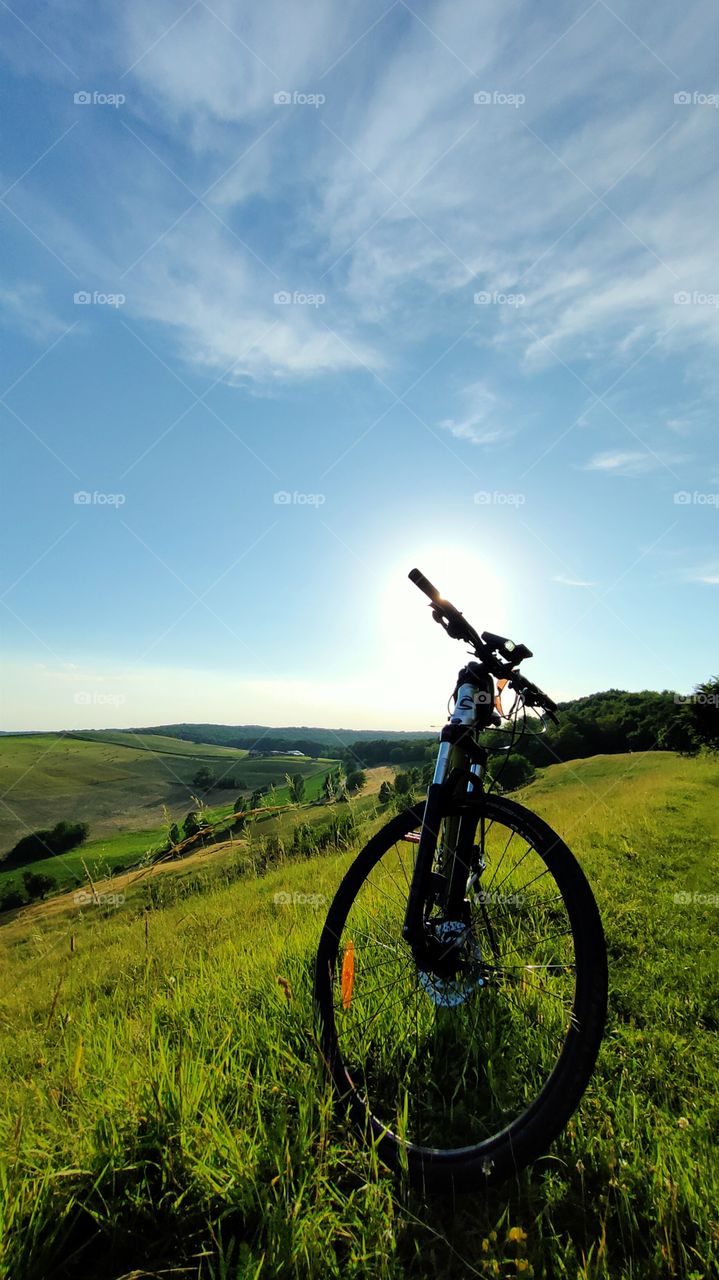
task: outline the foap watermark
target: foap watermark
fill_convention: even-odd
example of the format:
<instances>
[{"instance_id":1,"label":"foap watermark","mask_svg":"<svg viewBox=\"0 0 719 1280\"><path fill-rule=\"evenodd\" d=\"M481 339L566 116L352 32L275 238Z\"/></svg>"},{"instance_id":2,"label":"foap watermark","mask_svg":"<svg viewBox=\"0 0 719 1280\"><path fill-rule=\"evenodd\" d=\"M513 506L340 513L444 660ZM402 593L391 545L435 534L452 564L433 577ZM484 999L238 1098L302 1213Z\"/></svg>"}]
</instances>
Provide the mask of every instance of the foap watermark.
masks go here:
<instances>
[{"instance_id":1,"label":"foap watermark","mask_svg":"<svg viewBox=\"0 0 719 1280\"><path fill-rule=\"evenodd\" d=\"M278 491L273 496L273 500L276 505L289 505L312 506L318 507L324 504L326 500L326 495L322 494L315 494L296 491Z\"/></svg>"},{"instance_id":2,"label":"foap watermark","mask_svg":"<svg viewBox=\"0 0 719 1280\"><path fill-rule=\"evenodd\" d=\"M81 890L74 894L73 900L76 906L80 906L95 905L101 907L117 908L123 905L126 900L126 896L122 893L108 893L94 892L87 890Z\"/></svg>"},{"instance_id":3,"label":"foap watermark","mask_svg":"<svg viewBox=\"0 0 719 1280\"><path fill-rule=\"evenodd\" d=\"M719 294L715 293L706 293L696 290L691 291L682 291L676 292L673 296L674 305L684 305L707 306L715 308L719 308Z\"/></svg>"},{"instance_id":4,"label":"foap watermark","mask_svg":"<svg viewBox=\"0 0 719 1280\"><path fill-rule=\"evenodd\" d=\"M675 105L692 105L709 106L716 109L719 105L719 94L715 93L707 93L696 91L679 91L673 95L673 100Z\"/></svg>"},{"instance_id":5,"label":"foap watermark","mask_svg":"<svg viewBox=\"0 0 719 1280\"><path fill-rule=\"evenodd\" d=\"M719 694L713 693L696 692L688 695L674 694L674 703L677 705L719 706Z\"/></svg>"},{"instance_id":6,"label":"foap watermark","mask_svg":"<svg viewBox=\"0 0 719 1280\"><path fill-rule=\"evenodd\" d=\"M322 293L306 293L299 291L291 291L282 290L274 293L273 300L276 305L295 305L312 306L316 308L325 304L327 296Z\"/></svg>"},{"instance_id":7,"label":"foap watermark","mask_svg":"<svg viewBox=\"0 0 719 1280\"><path fill-rule=\"evenodd\" d=\"M478 491L473 495L473 500L476 505L494 505L521 506L525 504L527 496L523 493L517 493L497 491Z\"/></svg>"},{"instance_id":8,"label":"foap watermark","mask_svg":"<svg viewBox=\"0 0 719 1280\"><path fill-rule=\"evenodd\" d=\"M694 505L719 507L719 492L710 493L695 491L676 491L673 496L673 500L675 505Z\"/></svg>"},{"instance_id":9,"label":"foap watermark","mask_svg":"<svg viewBox=\"0 0 719 1280\"><path fill-rule=\"evenodd\" d=\"M526 304L526 296L520 293L506 293L498 291L479 291L474 293L473 298L475 305L504 305L514 307L518 307Z\"/></svg>"},{"instance_id":10,"label":"foap watermark","mask_svg":"<svg viewBox=\"0 0 719 1280\"><path fill-rule=\"evenodd\" d=\"M679 891L674 893L673 898L674 903L678 905L691 905L719 907L719 893L710 893L695 891Z\"/></svg>"},{"instance_id":11,"label":"foap watermark","mask_svg":"<svg viewBox=\"0 0 719 1280\"><path fill-rule=\"evenodd\" d=\"M119 507L125 504L126 498L126 494L116 494L97 491L79 491L74 493L73 498L74 505L87 505L112 506Z\"/></svg>"},{"instance_id":12,"label":"foap watermark","mask_svg":"<svg viewBox=\"0 0 719 1280\"><path fill-rule=\"evenodd\" d=\"M309 906L316 908L323 906L327 900L325 895L317 893L311 894L294 891L295 892L278 892L274 894L273 899L274 904L278 906L284 905Z\"/></svg>"},{"instance_id":13,"label":"foap watermark","mask_svg":"<svg viewBox=\"0 0 719 1280\"><path fill-rule=\"evenodd\" d=\"M123 305L126 301L126 296L121 293L106 293L99 291L92 291L80 290L73 293L73 301L75 305L92 305L109 306L117 308Z\"/></svg>"},{"instance_id":14,"label":"foap watermark","mask_svg":"<svg viewBox=\"0 0 719 1280\"><path fill-rule=\"evenodd\" d=\"M473 100L475 105L484 106L508 106L518 108L526 103L526 96L522 93L506 92L495 90L490 91L479 91L474 93Z\"/></svg>"},{"instance_id":15,"label":"foap watermark","mask_svg":"<svg viewBox=\"0 0 719 1280\"><path fill-rule=\"evenodd\" d=\"M326 96L321 93L300 91L296 90L291 91L290 90L274 92L273 99L275 105L290 106L310 106L317 109L326 103Z\"/></svg>"},{"instance_id":16,"label":"foap watermark","mask_svg":"<svg viewBox=\"0 0 719 1280\"><path fill-rule=\"evenodd\" d=\"M126 95L122 93L109 93L102 91L94 90L92 91L84 90L73 93L73 100L76 105L94 105L109 106L118 108L126 103Z\"/></svg>"},{"instance_id":17,"label":"foap watermark","mask_svg":"<svg viewBox=\"0 0 719 1280\"><path fill-rule=\"evenodd\" d=\"M98 691L78 691L74 696L73 700L76 705L89 706L109 706L118 707L126 704L126 698L124 694Z\"/></svg>"},{"instance_id":18,"label":"foap watermark","mask_svg":"<svg viewBox=\"0 0 719 1280\"><path fill-rule=\"evenodd\" d=\"M506 906L521 906L524 901L525 894L517 893L502 893L498 891L482 890L476 894L476 899L480 904Z\"/></svg>"}]
</instances>

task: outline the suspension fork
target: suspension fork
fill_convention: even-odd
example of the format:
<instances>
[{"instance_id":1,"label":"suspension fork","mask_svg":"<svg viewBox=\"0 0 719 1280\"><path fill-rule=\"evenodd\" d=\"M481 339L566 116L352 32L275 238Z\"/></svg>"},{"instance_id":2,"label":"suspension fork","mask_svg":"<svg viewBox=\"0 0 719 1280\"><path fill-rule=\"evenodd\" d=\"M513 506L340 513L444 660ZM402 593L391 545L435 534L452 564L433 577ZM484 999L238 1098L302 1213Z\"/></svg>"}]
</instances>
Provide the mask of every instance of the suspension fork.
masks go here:
<instances>
[{"instance_id":1,"label":"suspension fork","mask_svg":"<svg viewBox=\"0 0 719 1280\"><path fill-rule=\"evenodd\" d=\"M457 686L455 714L443 728L433 779L429 787L414 870L410 886L402 933L403 938L419 953L423 943L423 908L427 898L431 872L439 837L439 830L448 793L448 777L450 770L477 778L466 787L470 796L481 789L481 781L486 755L474 748L468 753L467 730L474 728L477 718L477 704L482 698L486 701L488 687L493 690L492 680L481 680L467 668L459 675L471 677ZM476 823L471 813L450 818L445 823L445 838L451 860L449 887L445 907L450 918L460 918L467 882L471 869Z\"/></svg>"},{"instance_id":2,"label":"suspension fork","mask_svg":"<svg viewBox=\"0 0 719 1280\"><path fill-rule=\"evenodd\" d=\"M449 770L453 744L445 738L443 730L432 782L429 786L415 865L410 886L402 933L404 939L413 946L420 944L422 932L422 911L438 841L444 803L446 778Z\"/></svg>"},{"instance_id":3,"label":"suspension fork","mask_svg":"<svg viewBox=\"0 0 719 1280\"><path fill-rule=\"evenodd\" d=\"M477 814L469 805L461 814L449 821L448 855L449 859L449 876L444 908L447 918L455 920L463 920L465 915L465 899L467 884L473 868ZM484 767L478 762L473 762L468 772L477 778L477 782L469 782L467 790L469 796L481 790L481 778ZM483 824L483 815L480 819Z\"/></svg>"}]
</instances>

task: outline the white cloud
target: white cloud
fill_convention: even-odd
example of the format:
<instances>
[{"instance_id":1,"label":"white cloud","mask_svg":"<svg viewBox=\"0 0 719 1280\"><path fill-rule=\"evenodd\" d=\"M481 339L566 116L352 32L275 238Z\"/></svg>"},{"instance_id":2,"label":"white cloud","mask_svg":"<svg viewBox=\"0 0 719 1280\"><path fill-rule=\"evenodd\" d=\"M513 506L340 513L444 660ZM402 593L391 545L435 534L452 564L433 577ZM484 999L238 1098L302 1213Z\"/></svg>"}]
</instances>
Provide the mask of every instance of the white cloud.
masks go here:
<instances>
[{"instance_id":1,"label":"white cloud","mask_svg":"<svg viewBox=\"0 0 719 1280\"><path fill-rule=\"evenodd\" d=\"M502 421L497 421L498 413L498 397L481 383L475 383L464 389L460 397L461 415L457 420L451 418L440 421L439 426L452 434L455 438L479 445L494 443L507 437L509 433Z\"/></svg>"},{"instance_id":2,"label":"white cloud","mask_svg":"<svg viewBox=\"0 0 719 1280\"><path fill-rule=\"evenodd\" d=\"M684 457L664 454L660 455L648 451L630 450L614 450L595 454L585 465L585 470L628 476L641 476L665 467L669 468L684 461Z\"/></svg>"},{"instance_id":3,"label":"white cloud","mask_svg":"<svg viewBox=\"0 0 719 1280\"><path fill-rule=\"evenodd\" d=\"M575 588L591 588L597 585L596 582L577 579L563 574L554 575L553 581L563 585Z\"/></svg>"},{"instance_id":4,"label":"white cloud","mask_svg":"<svg viewBox=\"0 0 719 1280\"><path fill-rule=\"evenodd\" d=\"M710 585L719 585L719 567L710 566L708 567L689 570L686 575L686 580L691 582Z\"/></svg>"},{"instance_id":5,"label":"white cloud","mask_svg":"<svg viewBox=\"0 0 719 1280\"><path fill-rule=\"evenodd\" d=\"M22 285L0 286L0 321L9 326L37 340L49 340L63 333L68 326L53 313L38 285L26 283Z\"/></svg>"},{"instance_id":6,"label":"white cloud","mask_svg":"<svg viewBox=\"0 0 719 1280\"><path fill-rule=\"evenodd\" d=\"M271 379L279 375L296 376L361 367L365 362L380 367L383 358L353 331L345 337L346 317L335 313L330 296L316 305L305 302L275 303L277 292L308 296L312 286L297 287L296 278L275 278L220 229L209 224L205 214L193 212L157 249L130 295L133 307L147 317L173 329L178 336L184 357L218 373L233 365L231 379L237 381L244 377Z\"/></svg>"},{"instance_id":7,"label":"white cloud","mask_svg":"<svg viewBox=\"0 0 719 1280\"><path fill-rule=\"evenodd\" d=\"M72 63L79 62L109 80L113 58L128 100L121 116L195 192L207 190L211 213L187 217L130 274L129 302L178 335L186 355L213 369L241 356L253 336L257 344L239 364L254 379L332 372L379 359L372 326L382 324L385 361L426 334L476 322L475 340L510 351L528 374L561 361L594 363L603 381L639 356L638 374L669 352L714 351L719 343L719 312L706 304L676 305L677 291L712 291L718 175L713 164L715 133L712 108L674 106L675 80L656 57L690 68L696 84L712 83L711 51L704 35L710 12L700 3L668 16L629 5L622 25L604 5L591 6L575 25L571 6L544 11L485 5L480 26L469 0L434 0L416 17L403 5L388 11L382 0L354 10L315 0L296 11L275 0L249 8L235 0L198 3L185 13L169 0L105 9L106 24L88 24L74 49L61 22L51 24L52 44ZM75 228L68 212L27 219L53 232L49 242L83 265L112 257L121 270L165 231L192 197L128 134L104 196L107 206ZM306 313L287 315L263 338L271 313L263 303L274 278L212 218L215 212L288 284L322 289L333 300L324 317L357 356ZM522 309L471 307L472 288L525 293ZM278 89L326 93L323 109L275 106ZM477 88L524 93L522 108L474 105ZM459 438L485 439L484 428L469 416L447 421ZM660 341L645 363L642 351Z\"/></svg>"}]
</instances>

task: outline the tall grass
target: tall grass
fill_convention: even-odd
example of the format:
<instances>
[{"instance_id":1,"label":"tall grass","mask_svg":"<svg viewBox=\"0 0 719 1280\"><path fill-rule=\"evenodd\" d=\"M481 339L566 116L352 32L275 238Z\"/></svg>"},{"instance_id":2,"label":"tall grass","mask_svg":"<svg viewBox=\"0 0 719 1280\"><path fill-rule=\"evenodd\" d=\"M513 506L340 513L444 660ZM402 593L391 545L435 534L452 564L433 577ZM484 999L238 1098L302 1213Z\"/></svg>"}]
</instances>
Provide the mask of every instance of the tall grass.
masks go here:
<instances>
[{"instance_id":1,"label":"tall grass","mask_svg":"<svg viewBox=\"0 0 719 1280\"><path fill-rule=\"evenodd\" d=\"M352 852L288 859L263 874L199 881L166 906L137 896L117 910L48 918L30 932L4 931L0 938L0 1132L0 1276L8 1280L166 1275L227 1280L254 1277L377 1277L383 1280L478 1276L714 1280L719 1271L719 1175L715 1145L719 1072L716 941L719 906L674 901L674 894L715 891L717 764L653 756L642 761L624 757L549 770L526 796L579 850L605 916L612 974L611 1019L597 1072L580 1111L548 1155L517 1181L488 1195L423 1203L403 1190L354 1137L330 1101L316 1053L310 997L313 956L326 907Z\"/></svg>"}]
</instances>

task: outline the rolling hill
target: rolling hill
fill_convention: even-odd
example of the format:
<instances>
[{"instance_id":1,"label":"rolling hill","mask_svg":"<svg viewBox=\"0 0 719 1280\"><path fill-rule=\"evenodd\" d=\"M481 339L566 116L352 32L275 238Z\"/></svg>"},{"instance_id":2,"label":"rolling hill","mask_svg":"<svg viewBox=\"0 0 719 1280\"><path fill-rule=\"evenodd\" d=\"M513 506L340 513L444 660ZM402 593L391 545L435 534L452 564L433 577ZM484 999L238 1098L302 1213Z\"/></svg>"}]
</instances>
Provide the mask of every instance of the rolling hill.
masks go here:
<instances>
[{"instance_id":1,"label":"rolling hill","mask_svg":"<svg viewBox=\"0 0 719 1280\"><path fill-rule=\"evenodd\" d=\"M6 852L26 831L55 825L58 820L85 821L91 826L91 838L155 827L163 822L165 806L173 820L184 815L191 806L192 778L203 764L217 774L247 784L248 791L267 784L282 784L288 771L309 776L320 768L317 760L290 758L248 759L246 751L214 744L197 744L162 735L117 731L100 731L92 733L5 735L0 738L0 854ZM234 798L231 790L212 792L213 804Z\"/></svg>"},{"instance_id":2,"label":"rolling hill","mask_svg":"<svg viewBox=\"0 0 719 1280\"><path fill-rule=\"evenodd\" d=\"M41 905L0 932L0 1184L0 1276L5 1280L118 1280L131 1274L239 1278L343 1276L355 1280L465 1280L466 1275L571 1277L575 1280L707 1280L719 1274L717 1123L719 995L716 946L719 763L716 758L682 759L668 752L603 756L549 767L519 798L552 822L577 853L591 882L605 923L610 963L610 1019L595 1074L579 1111L545 1157L507 1186L445 1200L409 1196L348 1129L340 1109L330 1110L313 1038L311 987L313 959L324 913L354 849L276 861L262 875L230 858L214 877L183 865L155 876L168 889L150 894L147 878L137 881L117 908ZM377 822L368 815L357 841Z\"/></svg>"}]
</instances>

